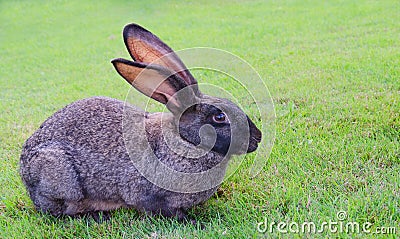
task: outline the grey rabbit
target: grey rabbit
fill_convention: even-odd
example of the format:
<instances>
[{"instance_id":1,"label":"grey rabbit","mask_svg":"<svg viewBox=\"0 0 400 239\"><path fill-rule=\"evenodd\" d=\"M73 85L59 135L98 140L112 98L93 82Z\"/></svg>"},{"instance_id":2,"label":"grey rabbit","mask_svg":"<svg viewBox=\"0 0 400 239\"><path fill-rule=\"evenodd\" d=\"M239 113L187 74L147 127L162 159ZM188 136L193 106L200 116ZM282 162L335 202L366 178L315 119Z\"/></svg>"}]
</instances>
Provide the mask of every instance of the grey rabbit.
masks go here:
<instances>
[{"instance_id":1,"label":"grey rabbit","mask_svg":"<svg viewBox=\"0 0 400 239\"><path fill-rule=\"evenodd\" d=\"M187 69L175 52L149 31L136 24L128 24L123 31L124 42L134 62L119 58L111 61L116 70L126 81L143 94L165 105L170 112L156 113L146 112L122 101L105 97L94 97L77 101L65 107L49 117L31 137L24 143L20 160L20 175L37 210L57 216L64 215L79 215L102 211L106 212L119 208L133 208L138 211L155 215L160 214L166 217L175 217L181 220L186 219L188 209L210 198L220 185L215 185L203 191L181 192L167 189L149 181L138 169L133 162L135 156L147 156L147 151L129 153L128 146L136 144L145 138L158 160L175 171L186 173L201 173L219 165L224 173L227 164L221 162L235 154L242 154L255 151L261 139L261 132L243 111L229 100L206 95L199 91L197 81ZM171 150L165 139L165 134L173 134L178 145L184 148L196 147L209 148L207 152L195 158ZM124 141L123 121L127 111L133 121L141 123L145 126L144 134L136 134L130 142ZM214 141L207 141L207 130L203 129L206 124L215 134ZM243 129L243 124L248 132L240 132L239 137L233 135L233 128ZM155 177L163 177L162 172L154 171ZM184 90L184 94L176 94Z\"/></svg>"}]
</instances>

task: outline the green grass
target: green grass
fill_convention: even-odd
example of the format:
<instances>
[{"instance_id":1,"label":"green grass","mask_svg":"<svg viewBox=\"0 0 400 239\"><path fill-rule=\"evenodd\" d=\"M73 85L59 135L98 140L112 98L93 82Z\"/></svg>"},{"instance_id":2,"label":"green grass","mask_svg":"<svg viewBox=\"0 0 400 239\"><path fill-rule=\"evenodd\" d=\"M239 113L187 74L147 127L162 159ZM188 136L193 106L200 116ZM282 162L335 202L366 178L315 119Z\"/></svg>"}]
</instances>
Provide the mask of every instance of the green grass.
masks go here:
<instances>
[{"instance_id":1,"label":"green grass","mask_svg":"<svg viewBox=\"0 0 400 239\"><path fill-rule=\"evenodd\" d=\"M367 234L354 235L343 233L299 234L257 233L257 223L264 220L302 223L309 220L318 223L336 219L336 213L341 210L347 211L349 221L373 223L372 231L381 226L396 227L397 235L379 235L398 238L400 231L400 33L400 5L398 1L256 1L187 2L137 1L86 1L0 1L0 230L0 238L51 238L55 237L78 238L137 238L247 238L270 237L375 237ZM99 94L124 100L129 88L113 69L110 60L116 57L128 57L121 36L123 25L134 21L151 30L176 50L190 47L207 46L227 50L245 59L259 72L270 91L275 103L277 117L275 146L261 173L254 179L243 176L248 163L223 184L219 194L189 212L206 228L179 223L173 220L146 217L133 211L121 210L113 212L111 221L99 224L83 219L58 219L36 212L19 177L18 164L22 145L47 117L70 102Z\"/></svg>"}]
</instances>

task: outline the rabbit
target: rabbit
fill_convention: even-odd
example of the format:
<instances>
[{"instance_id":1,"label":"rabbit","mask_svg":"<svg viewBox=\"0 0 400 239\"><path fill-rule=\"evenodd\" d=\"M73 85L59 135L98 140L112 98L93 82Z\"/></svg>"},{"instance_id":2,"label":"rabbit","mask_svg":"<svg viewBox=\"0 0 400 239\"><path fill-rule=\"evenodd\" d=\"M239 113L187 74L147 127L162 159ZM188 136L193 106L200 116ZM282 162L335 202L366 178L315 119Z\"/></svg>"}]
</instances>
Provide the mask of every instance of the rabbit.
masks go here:
<instances>
[{"instance_id":1,"label":"rabbit","mask_svg":"<svg viewBox=\"0 0 400 239\"><path fill-rule=\"evenodd\" d=\"M68 105L51 116L24 143L20 159L20 175L36 210L56 216L67 215L71 216L89 214L95 212L107 212L120 208L131 208L139 212L186 220L187 210L209 199L221 184L214 185L202 191L182 192L166 189L148 180L138 169L132 159L136 157L151 157L145 152L136 152L128 153L128 146L146 140L157 159L165 165L177 172L196 173L207 171L219 165L222 169L219 173L224 174L227 165L224 160L229 159L232 155L249 153L256 150L261 140L261 132L245 113L236 105L229 100L206 95L200 92L196 80L171 48L150 32L137 24L129 24L124 27L123 36L126 47L134 61L118 58L111 61L117 72L131 85L145 95L165 105L169 111L150 113L119 100L105 97L95 97L79 100ZM146 128L128 142L124 140L123 121L127 111L130 119L143 124ZM176 144L185 149L196 147L208 150L196 158L172 150L165 140L165 134L173 135ZM237 125L246 126L246 132L234 137L232 129ZM207 132L215 133L213 140L207 140ZM162 172L155 171L155 177L163 178ZM132 133L139 129L131 126ZM179 96L179 91L186 92Z\"/></svg>"}]
</instances>

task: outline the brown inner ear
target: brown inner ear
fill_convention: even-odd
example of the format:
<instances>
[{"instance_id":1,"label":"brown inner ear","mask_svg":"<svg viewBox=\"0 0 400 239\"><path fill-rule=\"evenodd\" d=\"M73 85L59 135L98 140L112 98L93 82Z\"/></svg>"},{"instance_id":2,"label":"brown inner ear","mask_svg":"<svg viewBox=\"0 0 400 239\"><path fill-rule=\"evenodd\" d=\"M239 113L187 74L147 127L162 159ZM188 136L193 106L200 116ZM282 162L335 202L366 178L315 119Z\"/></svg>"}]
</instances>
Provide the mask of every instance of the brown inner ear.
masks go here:
<instances>
[{"instance_id":1,"label":"brown inner ear","mask_svg":"<svg viewBox=\"0 0 400 239\"><path fill-rule=\"evenodd\" d=\"M166 76L162 74L158 71L154 69L137 67L121 62L115 62L114 64L117 70L124 79L138 90L144 94L164 104L168 102L177 91L169 84Z\"/></svg>"},{"instance_id":2,"label":"brown inner ear","mask_svg":"<svg viewBox=\"0 0 400 239\"><path fill-rule=\"evenodd\" d=\"M148 63L151 63L156 60L162 57L164 55L157 51L156 51L147 44L144 42L138 39L132 37L127 39L127 43L128 43L133 55L134 55L137 61Z\"/></svg>"},{"instance_id":3,"label":"brown inner ear","mask_svg":"<svg viewBox=\"0 0 400 239\"><path fill-rule=\"evenodd\" d=\"M134 59L140 62L157 64L173 70L189 85L193 84L194 79L187 71L186 66L182 63L177 55L171 50L166 49L162 48L158 49L153 46L145 41L141 39L133 37L127 37L126 42L127 46L133 56ZM166 45L162 47L167 47Z\"/></svg>"}]
</instances>

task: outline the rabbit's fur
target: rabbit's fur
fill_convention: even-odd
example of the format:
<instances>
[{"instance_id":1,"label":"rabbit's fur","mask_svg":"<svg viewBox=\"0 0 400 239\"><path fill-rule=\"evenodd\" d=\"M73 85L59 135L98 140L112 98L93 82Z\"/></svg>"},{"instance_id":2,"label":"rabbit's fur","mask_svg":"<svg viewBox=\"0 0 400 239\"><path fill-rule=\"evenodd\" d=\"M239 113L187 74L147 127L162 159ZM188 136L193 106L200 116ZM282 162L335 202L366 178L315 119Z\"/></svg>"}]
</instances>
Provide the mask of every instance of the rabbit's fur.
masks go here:
<instances>
[{"instance_id":1,"label":"rabbit's fur","mask_svg":"<svg viewBox=\"0 0 400 239\"><path fill-rule=\"evenodd\" d=\"M36 209L56 215L73 215L97 211L107 211L123 207L134 208L139 211L152 213L181 219L185 218L185 210L208 199L215 191L219 185L203 191L191 193L176 192L165 189L152 183L141 174L132 162L132 158L139 157L143 152L128 153L127 147L137 142L124 142L123 122L128 112L129 119L143 123L145 127L145 135L140 135L147 140L156 157L165 165L179 172L192 173L203 172L220 164L225 168L227 163L223 160L231 155L254 151L261 139L261 133L248 117L234 104L228 100L201 94L197 87L197 82L172 50L154 35L136 24L131 24L124 27L124 41L135 62L119 59L112 61L119 74L142 93L166 105L172 113L148 113L115 99L103 97L95 97L74 102L57 112L45 121L40 127L24 144L20 162L20 174ZM196 145L207 147L207 142L200 137L201 127L207 124L213 126L217 135L215 144L210 146L210 150L200 157L192 158L172 151L164 141L165 134L170 134L181 148L190 148ZM248 127L248 137L237 140L233 151L228 148L236 140L232 141L230 132L234 120L245 122ZM215 122L215 116L226 110L230 112L230 121ZM156 64L148 64L167 54L171 55ZM175 93L183 89L190 89L179 98ZM165 175L155 175L161 178Z\"/></svg>"}]
</instances>

